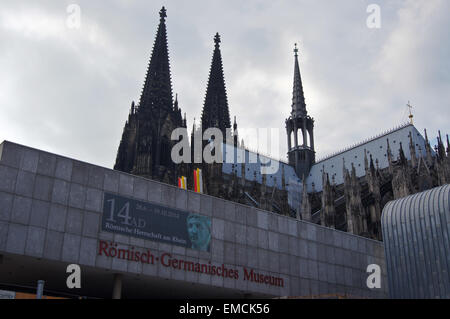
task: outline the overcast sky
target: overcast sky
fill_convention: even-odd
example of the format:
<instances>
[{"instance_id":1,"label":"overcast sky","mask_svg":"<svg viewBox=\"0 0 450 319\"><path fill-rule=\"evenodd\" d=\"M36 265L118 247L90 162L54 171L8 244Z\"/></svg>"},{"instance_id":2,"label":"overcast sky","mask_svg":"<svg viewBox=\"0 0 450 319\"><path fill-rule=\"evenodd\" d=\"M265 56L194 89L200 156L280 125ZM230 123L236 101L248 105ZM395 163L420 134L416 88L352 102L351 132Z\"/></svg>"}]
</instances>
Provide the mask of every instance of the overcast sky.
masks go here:
<instances>
[{"instance_id":1,"label":"overcast sky","mask_svg":"<svg viewBox=\"0 0 450 319\"><path fill-rule=\"evenodd\" d=\"M138 101L159 20L159 10L164 5L167 9L167 27L173 91L178 94L180 107L187 113L188 127L200 117L213 50L213 36L218 31L222 38L221 48L231 116L237 116L239 127L257 127L280 128L282 141L280 151L284 159L286 151L284 120L290 115L294 67L293 46L297 41L300 49L300 65L308 113L315 119L315 144L318 158L408 121L406 104L409 99L414 107L415 125L421 133L425 127L433 138L439 129L445 134L450 132L450 0L336 1L328 0L256 1L180 1L110 0L32 1L2 0L0 8L0 141L7 140L108 167L113 166L123 127L132 100ZM381 28L368 28L366 21L370 14L366 8L373 3L381 8ZM69 28L67 6L74 3L78 4L81 10L80 28Z\"/></svg>"}]
</instances>

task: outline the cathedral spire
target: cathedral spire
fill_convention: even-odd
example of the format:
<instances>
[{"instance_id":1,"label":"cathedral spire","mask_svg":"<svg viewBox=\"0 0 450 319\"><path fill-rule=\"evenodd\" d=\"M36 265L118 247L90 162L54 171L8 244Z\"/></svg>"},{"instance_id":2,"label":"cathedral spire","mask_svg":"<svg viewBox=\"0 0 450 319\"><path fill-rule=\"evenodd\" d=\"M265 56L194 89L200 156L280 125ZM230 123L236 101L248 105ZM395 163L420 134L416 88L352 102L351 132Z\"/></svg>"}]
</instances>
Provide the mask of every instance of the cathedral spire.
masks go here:
<instances>
[{"instance_id":1,"label":"cathedral spire","mask_svg":"<svg viewBox=\"0 0 450 319\"><path fill-rule=\"evenodd\" d=\"M212 60L207 88L201 120L202 129L203 131L209 128L214 127L220 128L225 139L226 128L231 128L230 118L227 97L224 77L220 45L221 41L220 36L217 32L214 38L215 47Z\"/></svg>"},{"instance_id":2,"label":"cathedral spire","mask_svg":"<svg viewBox=\"0 0 450 319\"><path fill-rule=\"evenodd\" d=\"M294 76L293 94L292 103L292 115L300 115L304 116L307 114L305 101L300 71L298 59L298 50L296 42L295 44L294 53L295 57Z\"/></svg>"},{"instance_id":3,"label":"cathedral spire","mask_svg":"<svg viewBox=\"0 0 450 319\"><path fill-rule=\"evenodd\" d=\"M160 15L160 20L152 53L148 67L145 81L140 100L140 107L145 109L152 110L159 108L167 110L172 109L173 103L170 69L167 40L167 34L166 30L165 19L167 17L166 10L163 6L159 13Z\"/></svg>"}]
</instances>

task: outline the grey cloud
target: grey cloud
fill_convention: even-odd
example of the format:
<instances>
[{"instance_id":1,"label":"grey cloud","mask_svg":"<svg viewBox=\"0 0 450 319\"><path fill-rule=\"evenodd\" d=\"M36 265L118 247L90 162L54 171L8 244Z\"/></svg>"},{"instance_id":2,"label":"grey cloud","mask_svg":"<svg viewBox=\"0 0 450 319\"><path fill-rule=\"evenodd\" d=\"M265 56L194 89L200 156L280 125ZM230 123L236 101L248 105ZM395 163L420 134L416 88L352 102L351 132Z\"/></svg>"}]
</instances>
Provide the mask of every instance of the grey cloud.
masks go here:
<instances>
[{"instance_id":1,"label":"grey cloud","mask_svg":"<svg viewBox=\"0 0 450 319\"><path fill-rule=\"evenodd\" d=\"M65 26L66 6L74 1L2 1L2 13L7 14L16 25L0 24L0 128L0 140L7 139L106 166L112 166L131 100L138 101L159 20L158 11L163 4L168 8L167 22L173 89L179 96L180 105L188 116L188 126L200 118L213 49L213 35L218 31L222 36L222 54L231 114L237 116L239 127L276 127L280 129L281 155L286 153L284 121L289 115L291 102L293 70L293 42L300 43L300 64L308 111L316 119L315 144L319 157L381 132L405 121L404 112L408 99L415 106L416 126L420 130L427 126L430 136L437 134L438 129L448 132L449 122L450 72L448 32L450 24L446 16L450 8L448 1L379 1L382 11L382 28L374 31L366 27L366 8L372 1L165 1L85 1L78 1L82 11L82 26L80 30L68 30ZM53 24L35 23L36 16L50 20Z\"/></svg>"}]
</instances>

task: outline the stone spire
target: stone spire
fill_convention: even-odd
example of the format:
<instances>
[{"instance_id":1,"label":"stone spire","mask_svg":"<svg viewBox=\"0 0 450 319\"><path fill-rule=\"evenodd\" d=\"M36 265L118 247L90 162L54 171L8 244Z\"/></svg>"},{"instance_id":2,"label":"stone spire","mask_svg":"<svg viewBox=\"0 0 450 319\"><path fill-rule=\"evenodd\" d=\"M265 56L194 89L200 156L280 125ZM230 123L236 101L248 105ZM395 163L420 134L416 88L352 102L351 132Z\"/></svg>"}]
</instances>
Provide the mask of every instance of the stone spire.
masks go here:
<instances>
[{"instance_id":1,"label":"stone spire","mask_svg":"<svg viewBox=\"0 0 450 319\"><path fill-rule=\"evenodd\" d=\"M294 67L294 73L293 96L292 100L291 113L289 118L285 120L288 146L288 157L289 165L293 166L298 176L309 176L310 170L315 161L314 140L314 119L307 115L306 107L300 71L298 59L298 53L297 44L295 44L294 53L295 62ZM302 136L302 140L299 141L298 136Z\"/></svg>"},{"instance_id":2,"label":"stone spire","mask_svg":"<svg viewBox=\"0 0 450 319\"><path fill-rule=\"evenodd\" d=\"M206 94L201 119L202 130L204 131L209 128L214 127L220 128L225 139L226 128L231 128L230 118L224 77L220 45L221 40L220 36L217 32L214 38L215 47L212 60Z\"/></svg>"},{"instance_id":3,"label":"stone spire","mask_svg":"<svg viewBox=\"0 0 450 319\"><path fill-rule=\"evenodd\" d=\"M298 51L297 44L295 44L294 53L295 57L294 76L293 92L292 105L292 115L296 116L297 115L306 116L307 113L302 83L298 59Z\"/></svg>"},{"instance_id":4,"label":"stone spire","mask_svg":"<svg viewBox=\"0 0 450 319\"><path fill-rule=\"evenodd\" d=\"M427 165L430 166L433 164L432 153L430 144L427 133L427 131L426 129L424 130L425 134L425 141L426 159Z\"/></svg>"},{"instance_id":5,"label":"stone spire","mask_svg":"<svg viewBox=\"0 0 450 319\"><path fill-rule=\"evenodd\" d=\"M301 210L300 208L301 216L302 220L310 222L312 220L311 211L311 205L309 199L309 197L307 191L306 179L307 178L303 177L303 186L302 193Z\"/></svg>"},{"instance_id":6,"label":"stone spire","mask_svg":"<svg viewBox=\"0 0 450 319\"><path fill-rule=\"evenodd\" d=\"M417 165L417 159L415 146L414 142L412 138L412 134L410 131L409 136L409 145L411 161L411 165L414 169Z\"/></svg>"},{"instance_id":7,"label":"stone spire","mask_svg":"<svg viewBox=\"0 0 450 319\"><path fill-rule=\"evenodd\" d=\"M165 21L167 16L166 10L163 6L159 13L160 18L149 64L147 70L143 89L141 93L137 114L137 126L135 132L129 135L134 138L133 145L135 151L135 155L133 163L133 168L129 173L145 177L172 184L176 184L177 166L171 159L170 155L170 151L175 142L171 140L171 133L175 128L183 126L182 114L178 104L178 98L174 103L173 99L166 27Z\"/></svg>"},{"instance_id":8,"label":"stone spire","mask_svg":"<svg viewBox=\"0 0 450 319\"><path fill-rule=\"evenodd\" d=\"M153 47L152 53L148 67L143 89L140 99L140 108L143 109L154 110L160 108L167 110L172 109L173 103L169 57L168 52L167 35L165 19L167 17L166 10L163 6L159 14L160 14L160 22L158 27L155 41Z\"/></svg>"}]
</instances>

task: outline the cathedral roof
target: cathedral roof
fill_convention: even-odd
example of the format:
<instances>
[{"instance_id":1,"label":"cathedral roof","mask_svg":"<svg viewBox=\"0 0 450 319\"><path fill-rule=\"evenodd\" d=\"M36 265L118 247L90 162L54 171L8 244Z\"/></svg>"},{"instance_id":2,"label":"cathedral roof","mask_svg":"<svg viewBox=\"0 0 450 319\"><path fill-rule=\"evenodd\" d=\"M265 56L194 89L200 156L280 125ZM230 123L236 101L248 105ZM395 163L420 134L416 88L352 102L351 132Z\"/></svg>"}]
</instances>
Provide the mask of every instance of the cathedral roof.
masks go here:
<instances>
[{"instance_id":1,"label":"cathedral roof","mask_svg":"<svg viewBox=\"0 0 450 319\"><path fill-rule=\"evenodd\" d=\"M389 139L389 144L394 160L399 156L400 144L402 144L405 151L405 156L408 161L412 158L408 150L409 141L409 135L411 132L413 143L415 144L416 154L418 157L420 148L423 156L426 157L425 143L425 139L412 124L405 124L396 128L336 153L330 156L316 162L312 167L306 181L308 192L311 192L313 183L316 191L322 191L322 173L324 169L329 175L330 179L334 178L336 185L344 183L343 174L343 160L348 168L353 164L356 170L356 176L361 177L365 175L364 156L366 150L368 158L371 154L374 161L378 160L378 165L379 169L387 168L389 164L387 156L387 142Z\"/></svg>"},{"instance_id":2,"label":"cathedral roof","mask_svg":"<svg viewBox=\"0 0 450 319\"><path fill-rule=\"evenodd\" d=\"M241 162L244 162L245 168L245 176L246 180L252 181L256 180L258 183L262 183L262 179L261 168L270 166L276 168L272 174L266 174L266 185L272 187L274 186L280 190L282 186L283 169L286 186L291 182L301 184L301 180L297 176L293 167L286 163L252 151L247 149L237 148L231 145L224 145L222 172L226 174L232 174L234 168L234 171L238 177L242 177L242 169ZM237 154L232 161L227 161L226 156L227 152L234 152Z\"/></svg>"}]
</instances>

